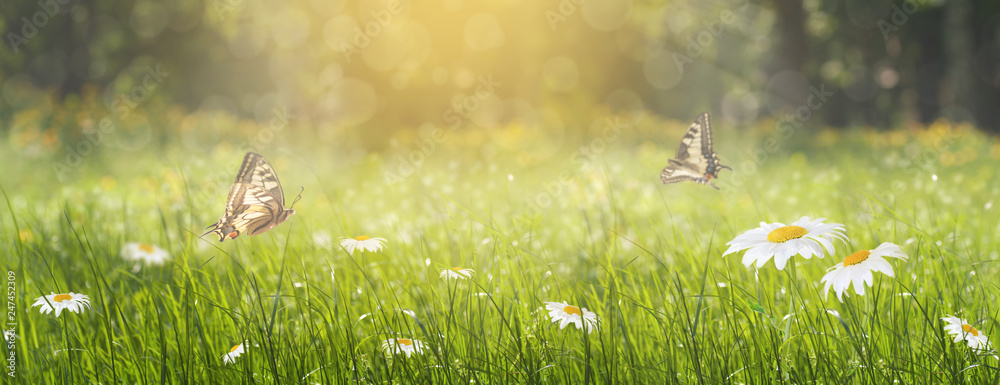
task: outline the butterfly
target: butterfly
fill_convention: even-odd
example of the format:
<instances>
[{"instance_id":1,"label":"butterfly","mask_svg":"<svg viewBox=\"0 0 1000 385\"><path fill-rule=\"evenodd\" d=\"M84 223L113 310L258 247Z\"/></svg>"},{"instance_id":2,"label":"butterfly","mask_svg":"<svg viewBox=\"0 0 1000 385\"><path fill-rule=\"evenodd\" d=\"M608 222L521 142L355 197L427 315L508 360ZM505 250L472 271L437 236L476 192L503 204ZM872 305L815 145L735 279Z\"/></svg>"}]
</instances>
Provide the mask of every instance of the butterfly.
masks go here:
<instances>
[{"instance_id":1,"label":"butterfly","mask_svg":"<svg viewBox=\"0 0 1000 385\"><path fill-rule=\"evenodd\" d=\"M241 234L254 235L262 233L285 221L290 216L296 212L290 207L286 208L282 188L273 168L263 156L249 151L245 156L227 200L225 213L216 224L208 226L203 236L212 233L217 234L221 243L227 238L234 239ZM292 206L302 197L300 192Z\"/></svg>"},{"instance_id":2,"label":"butterfly","mask_svg":"<svg viewBox=\"0 0 1000 385\"><path fill-rule=\"evenodd\" d=\"M708 184L715 188L720 189L710 182L713 177L718 179L718 172L722 169L733 170L729 167L720 164L717 153L713 151L711 123L709 113L703 113L692 124L682 139L674 159L669 159L669 165L665 167L661 173L661 181L665 184L687 181L692 181L702 184Z\"/></svg>"}]
</instances>

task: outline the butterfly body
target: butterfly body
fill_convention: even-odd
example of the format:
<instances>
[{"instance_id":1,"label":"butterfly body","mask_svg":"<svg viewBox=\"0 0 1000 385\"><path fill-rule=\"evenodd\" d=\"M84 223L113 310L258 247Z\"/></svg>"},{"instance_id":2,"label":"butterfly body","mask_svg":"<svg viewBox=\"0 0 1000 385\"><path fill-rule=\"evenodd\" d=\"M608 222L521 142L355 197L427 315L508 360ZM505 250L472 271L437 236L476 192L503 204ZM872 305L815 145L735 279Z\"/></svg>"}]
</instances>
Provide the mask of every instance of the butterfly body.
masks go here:
<instances>
[{"instance_id":1,"label":"butterfly body","mask_svg":"<svg viewBox=\"0 0 1000 385\"><path fill-rule=\"evenodd\" d=\"M283 222L296 212L290 207L286 208L280 183L271 165L259 154L248 152L245 156L229 195L226 206L226 212L215 224L208 226L205 235L213 233L219 237L221 243L227 238L234 239L242 234L255 235L265 232Z\"/></svg>"},{"instance_id":2,"label":"butterfly body","mask_svg":"<svg viewBox=\"0 0 1000 385\"><path fill-rule=\"evenodd\" d=\"M720 163L712 145L712 134L710 117L709 113L702 113L694 122L685 134L674 158L669 160L667 165L661 173L661 181L665 184L691 181L702 184L707 184L717 189L719 188L709 181L718 177L719 171L723 169L733 169Z\"/></svg>"}]
</instances>

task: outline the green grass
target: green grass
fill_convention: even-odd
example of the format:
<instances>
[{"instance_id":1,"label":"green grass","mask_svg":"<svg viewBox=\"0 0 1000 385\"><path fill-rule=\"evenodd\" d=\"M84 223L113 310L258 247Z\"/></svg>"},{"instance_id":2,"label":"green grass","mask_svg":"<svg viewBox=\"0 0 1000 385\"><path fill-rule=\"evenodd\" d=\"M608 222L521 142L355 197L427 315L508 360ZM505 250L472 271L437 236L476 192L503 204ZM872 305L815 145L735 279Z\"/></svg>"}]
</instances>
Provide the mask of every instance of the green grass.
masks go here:
<instances>
[{"instance_id":1,"label":"green grass","mask_svg":"<svg viewBox=\"0 0 1000 385\"><path fill-rule=\"evenodd\" d=\"M966 318L995 342L999 340L998 273L1000 182L995 179L1000 143L968 129L899 130L890 132L798 133L748 173L753 151L771 136L768 122L744 131L716 123L716 141L722 162L742 172L720 174L720 191L693 183L662 186L657 177L685 126L641 119L589 159L574 156L580 138L549 145L516 126L493 132L453 131L407 179L387 184L384 171L396 170L396 156L359 151L349 142L338 145L309 143L308 137L277 140L259 151L275 165L288 196L306 188L290 220L264 234L221 243L198 235L219 217L243 150L226 143L191 149L174 138L132 153L109 146L94 152L63 182L51 177L51 163L62 155L13 155L2 181L5 201L0 220L0 252L16 278L16 384L290 383L685 383L689 384L858 383L999 383L1000 369L994 353L979 355L945 335L939 318L949 314ZM757 271L743 267L740 254L721 257L727 241L764 221L789 223L802 216L822 217L845 224L850 241L825 259L793 258L794 267L778 272L772 263ZM900 243L910 259L892 262L897 278L879 275L865 296L826 297L819 282L825 270L856 250L873 248L882 242ZM587 335L571 326L560 330L542 309L545 301L565 301L590 309L601 317L600 331ZM71 291L90 295L93 307L81 314L43 315L30 306L39 295ZM164 266L138 266L119 257L125 242L151 242L168 250L173 258ZM388 238L384 252L349 255L336 246L340 237L362 235ZM378 349L385 338L415 338L430 345L423 355L388 357ZM438 271L455 266L475 268L473 280L443 281ZM220 357L243 340L251 346L234 364L225 365Z\"/></svg>"}]
</instances>

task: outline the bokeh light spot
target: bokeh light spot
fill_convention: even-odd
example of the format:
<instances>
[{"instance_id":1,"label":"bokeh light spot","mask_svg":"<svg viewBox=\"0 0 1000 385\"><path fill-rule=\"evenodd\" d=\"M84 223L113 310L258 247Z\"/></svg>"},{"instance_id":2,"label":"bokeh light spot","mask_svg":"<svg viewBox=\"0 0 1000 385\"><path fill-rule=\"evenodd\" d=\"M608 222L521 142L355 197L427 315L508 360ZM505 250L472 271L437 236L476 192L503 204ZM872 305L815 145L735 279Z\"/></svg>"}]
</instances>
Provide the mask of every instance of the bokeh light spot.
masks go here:
<instances>
[{"instance_id":1,"label":"bokeh light spot","mask_svg":"<svg viewBox=\"0 0 1000 385\"><path fill-rule=\"evenodd\" d=\"M362 50L362 56L366 64L371 68L377 71L388 71L393 69L400 64L402 60L406 57L410 46L410 39L405 29L395 25L391 25L382 29L380 33L376 36L371 37L371 42L366 49Z\"/></svg>"},{"instance_id":2,"label":"bokeh light spot","mask_svg":"<svg viewBox=\"0 0 1000 385\"><path fill-rule=\"evenodd\" d=\"M577 85L580 76L580 72L576 64L572 59L562 56L556 56L547 60L543 66L542 73L543 80L548 88L557 92L567 92L573 90Z\"/></svg>"},{"instance_id":3,"label":"bokeh light spot","mask_svg":"<svg viewBox=\"0 0 1000 385\"><path fill-rule=\"evenodd\" d=\"M796 71L781 71L772 76L769 80L766 87L767 93L767 106L769 111L776 116L793 110L806 102L809 91L810 84L804 75Z\"/></svg>"},{"instance_id":4,"label":"bokeh light spot","mask_svg":"<svg viewBox=\"0 0 1000 385\"><path fill-rule=\"evenodd\" d=\"M491 14L487 13L478 13L473 15L466 21L464 29L464 40L467 46L476 51L482 51L501 46L505 40L505 35L501 28L499 20Z\"/></svg>"},{"instance_id":5,"label":"bokeh light spot","mask_svg":"<svg viewBox=\"0 0 1000 385\"><path fill-rule=\"evenodd\" d=\"M673 55L682 55L682 53L676 53L666 50L655 50L649 54L648 58L643 64L643 69L645 77L648 83L654 87L660 89L670 89L676 86L682 80L683 72L683 66L679 66ZM694 63L687 63L683 65L690 66L696 64Z\"/></svg>"},{"instance_id":6,"label":"bokeh light spot","mask_svg":"<svg viewBox=\"0 0 1000 385\"><path fill-rule=\"evenodd\" d=\"M583 17L587 24L598 30L609 31L619 28L627 22L632 6L632 0L586 0L580 6L582 10Z\"/></svg>"},{"instance_id":7,"label":"bokeh light spot","mask_svg":"<svg viewBox=\"0 0 1000 385\"><path fill-rule=\"evenodd\" d=\"M644 103L640 96L634 92L628 89L621 88L613 91L606 97L605 102L612 111L621 112L629 112L636 115L641 114L644 108Z\"/></svg>"},{"instance_id":8,"label":"bokeh light spot","mask_svg":"<svg viewBox=\"0 0 1000 385\"><path fill-rule=\"evenodd\" d=\"M391 77L390 82L391 86L396 90L400 90L404 89L407 85L409 81L409 77L405 73L397 72Z\"/></svg>"},{"instance_id":9,"label":"bokeh light spot","mask_svg":"<svg viewBox=\"0 0 1000 385\"><path fill-rule=\"evenodd\" d=\"M339 52L346 47L352 46L359 30L359 25L352 17L341 15L332 18L324 24L323 31L323 38L328 47L334 51Z\"/></svg>"},{"instance_id":10,"label":"bokeh light spot","mask_svg":"<svg viewBox=\"0 0 1000 385\"><path fill-rule=\"evenodd\" d=\"M227 42L227 47L232 54L237 58L242 59L252 58L261 54L266 46L267 40L267 34L263 31L256 27L251 23L245 23L240 27L241 32L231 38Z\"/></svg>"},{"instance_id":11,"label":"bokeh light spot","mask_svg":"<svg viewBox=\"0 0 1000 385\"><path fill-rule=\"evenodd\" d=\"M310 33L310 18L302 11L293 7L284 8L275 15L272 21L271 28L271 36L279 47L288 48L294 48L305 42Z\"/></svg>"},{"instance_id":12,"label":"bokeh light spot","mask_svg":"<svg viewBox=\"0 0 1000 385\"><path fill-rule=\"evenodd\" d=\"M345 78L336 84L332 88L321 102L319 108L340 124L346 126L355 126L370 120L375 114L378 102L375 88L366 82L352 78Z\"/></svg>"},{"instance_id":13,"label":"bokeh light spot","mask_svg":"<svg viewBox=\"0 0 1000 385\"><path fill-rule=\"evenodd\" d=\"M445 84L448 80L449 76L449 72L446 68L442 67L438 67L432 72L431 77L432 81L437 85L441 85Z\"/></svg>"},{"instance_id":14,"label":"bokeh light spot","mask_svg":"<svg viewBox=\"0 0 1000 385\"><path fill-rule=\"evenodd\" d=\"M167 9L163 5L149 1L141 1L134 4L130 20L130 26L136 34L143 38L148 39L154 38L164 31L170 19L170 15Z\"/></svg>"}]
</instances>

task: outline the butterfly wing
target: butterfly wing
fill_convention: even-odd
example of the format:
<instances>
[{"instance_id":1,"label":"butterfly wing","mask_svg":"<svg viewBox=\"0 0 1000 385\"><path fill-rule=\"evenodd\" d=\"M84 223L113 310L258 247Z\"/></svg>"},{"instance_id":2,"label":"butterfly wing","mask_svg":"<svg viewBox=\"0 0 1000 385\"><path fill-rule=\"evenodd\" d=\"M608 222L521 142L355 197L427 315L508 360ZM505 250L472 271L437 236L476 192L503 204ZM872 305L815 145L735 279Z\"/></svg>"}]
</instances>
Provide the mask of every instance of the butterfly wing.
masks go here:
<instances>
[{"instance_id":1,"label":"butterfly wing","mask_svg":"<svg viewBox=\"0 0 1000 385\"><path fill-rule=\"evenodd\" d=\"M227 237L234 238L241 234L256 235L262 233L284 221L294 210L285 208L283 193L280 183L271 165L259 154L248 152L245 156L227 200L225 215L216 223L208 227L205 235L212 233L219 237L221 243Z\"/></svg>"},{"instance_id":2,"label":"butterfly wing","mask_svg":"<svg viewBox=\"0 0 1000 385\"><path fill-rule=\"evenodd\" d=\"M677 162L671 158L671 164L664 168L661 173L661 180L664 184L679 183L679 182L692 181L698 183L711 185L713 188L720 189L711 182L709 177L698 170L703 169L695 164L684 162Z\"/></svg>"},{"instance_id":3,"label":"butterfly wing","mask_svg":"<svg viewBox=\"0 0 1000 385\"><path fill-rule=\"evenodd\" d=\"M715 187L709 180L713 177L717 177L720 169L729 167L719 164L717 155L714 151L712 143L712 135L710 115L706 112L697 117L683 137L674 159L670 159L670 164L661 173L661 181L666 184L687 181L692 181L703 184L709 184Z\"/></svg>"},{"instance_id":4,"label":"butterfly wing","mask_svg":"<svg viewBox=\"0 0 1000 385\"><path fill-rule=\"evenodd\" d=\"M675 155L675 159L682 161L694 158L701 158L703 154L711 152L711 130L709 117L708 113L702 113L689 128L681 140L680 145ZM707 147L704 145L707 134Z\"/></svg>"},{"instance_id":5,"label":"butterfly wing","mask_svg":"<svg viewBox=\"0 0 1000 385\"><path fill-rule=\"evenodd\" d=\"M269 195L276 199L279 205L284 205L284 197L280 182L273 168L264 157L256 153L248 152L245 156L242 164L237 176L235 183L244 183L259 187L266 191Z\"/></svg>"},{"instance_id":6,"label":"butterfly wing","mask_svg":"<svg viewBox=\"0 0 1000 385\"><path fill-rule=\"evenodd\" d=\"M698 181L702 179L702 175L690 167L680 162L671 162L671 164L664 168L661 173L661 181L665 184L675 183L687 181Z\"/></svg>"},{"instance_id":7,"label":"butterfly wing","mask_svg":"<svg viewBox=\"0 0 1000 385\"><path fill-rule=\"evenodd\" d=\"M237 182L233 184L233 185L227 198L225 216L232 215L235 209L241 205L247 184L245 183Z\"/></svg>"},{"instance_id":8,"label":"butterfly wing","mask_svg":"<svg viewBox=\"0 0 1000 385\"><path fill-rule=\"evenodd\" d=\"M293 214L294 210L286 209L278 203L277 199L264 189L260 187L244 183L235 183L231 193L230 202L234 206L217 223L211 226L205 234L212 233L219 237L221 243L227 237L234 238L242 234L253 235L258 235L283 222L289 215Z\"/></svg>"},{"instance_id":9,"label":"butterfly wing","mask_svg":"<svg viewBox=\"0 0 1000 385\"><path fill-rule=\"evenodd\" d=\"M270 193L261 187L255 186L246 186L242 203L230 218L230 223L240 234L245 233L249 235L256 235L264 232L284 221L287 216L284 209Z\"/></svg>"}]
</instances>

